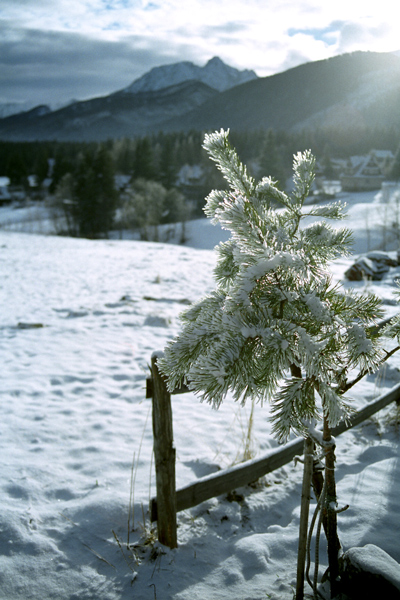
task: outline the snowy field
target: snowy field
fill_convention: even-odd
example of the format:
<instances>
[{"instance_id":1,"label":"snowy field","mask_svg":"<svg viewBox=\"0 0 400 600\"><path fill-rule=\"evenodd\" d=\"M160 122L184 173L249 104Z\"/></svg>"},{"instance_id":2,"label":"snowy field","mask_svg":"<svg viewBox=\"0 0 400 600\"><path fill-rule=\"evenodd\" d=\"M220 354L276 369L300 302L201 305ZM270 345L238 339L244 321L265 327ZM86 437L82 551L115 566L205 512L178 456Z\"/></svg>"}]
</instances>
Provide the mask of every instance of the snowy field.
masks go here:
<instances>
[{"instance_id":1,"label":"snowy field","mask_svg":"<svg viewBox=\"0 0 400 600\"><path fill-rule=\"evenodd\" d=\"M179 331L179 312L213 288L214 245L227 235L204 219L189 223L187 246L122 240L92 241L46 235L52 226L36 205L25 209L0 208L0 362L1 366L0 443L0 598L6 600L232 600L291 599L295 587L302 467L292 463L265 477L258 485L237 490L236 496L215 498L178 515L178 548L172 551L155 543L147 512L150 497L156 492L152 462L151 400L145 400L145 383L151 356ZM399 528L400 500L399 430L396 421L396 407L392 405L368 421L337 438L337 483L339 503L351 506L338 517L340 539L345 549L375 543L400 562ZM243 459L251 406L242 408L228 399L218 412L199 402L191 393L173 397L174 436L177 453L177 488ZM355 231L355 253L380 248L397 251L397 242L390 242L392 205L376 193L346 195L350 217L345 224ZM400 382L400 357L395 355L377 375L368 377L350 391L354 406L359 408ZM256 406L251 444L254 457L278 445L271 435L267 407ZM398 311L392 295L400 269L392 269L382 282L355 282L357 289L370 289L381 296L388 316ZM331 267L338 282L352 261L340 259ZM322 542L320 573L328 566Z\"/></svg>"}]
</instances>

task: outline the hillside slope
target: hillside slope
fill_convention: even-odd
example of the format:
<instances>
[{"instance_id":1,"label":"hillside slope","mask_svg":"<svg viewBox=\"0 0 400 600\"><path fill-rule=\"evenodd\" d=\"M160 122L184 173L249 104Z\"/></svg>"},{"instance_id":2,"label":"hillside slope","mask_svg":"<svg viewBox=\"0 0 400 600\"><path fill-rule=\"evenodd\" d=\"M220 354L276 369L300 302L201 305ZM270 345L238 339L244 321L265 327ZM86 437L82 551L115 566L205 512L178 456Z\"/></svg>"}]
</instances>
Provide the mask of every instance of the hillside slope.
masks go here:
<instances>
[{"instance_id":1,"label":"hillside slope","mask_svg":"<svg viewBox=\"0 0 400 600\"><path fill-rule=\"evenodd\" d=\"M108 96L75 103L54 112L34 110L0 120L0 140L45 140L84 141L141 136L161 131L215 130L220 128L238 130L278 129L290 131L306 128L313 129L323 127L346 128L357 126L370 127L400 128L400 57L390 53L355 52L320 61L304 64L273 76L254 79L220 92L201 81L190 80L159 89L131 92L131 87Z\"/></svg>"},{"instance_id":2,"label":"hillside slope","mask_svg":"<svg viewBox=\"0 0 400 600\"><path fill-rule=\"evenodd\" d=\"M348 127L356 122L389 127L400 127L400 58L390 53L368 53L358 52L339 56L326 60L308 63L273 76L252 81L210 99L181 118L172 120L166 126L171 130L196 128L205 130L209 129L230 128L238 130L273 129L287 130L326 125Z\"/></svg>"}]
</instances>

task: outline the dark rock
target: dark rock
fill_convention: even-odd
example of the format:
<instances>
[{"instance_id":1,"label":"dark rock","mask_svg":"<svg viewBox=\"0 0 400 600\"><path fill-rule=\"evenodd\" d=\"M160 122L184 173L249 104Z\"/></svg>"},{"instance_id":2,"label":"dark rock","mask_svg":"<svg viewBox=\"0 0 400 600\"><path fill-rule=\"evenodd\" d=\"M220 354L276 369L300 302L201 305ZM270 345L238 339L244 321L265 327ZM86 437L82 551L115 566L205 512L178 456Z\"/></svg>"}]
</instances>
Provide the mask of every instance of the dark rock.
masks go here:
<instances>
[{"instance_id":1,"label":"dark rock","mask_svg":"<svg viewBox=\"0 0 400 600\"><path fill-rule=\"evenodd\" d=\"M35 329L42 328L45 326L41 323L34 323L18 322L17 327L19 329Z\"/></svg>"},{"instance_id":2,"label":"dark rock","mask_svg":"<svg viewBox=\"0 0 400 600\"><path fill-rule=\"evenodd\" d=\"M381 598L385 600L400 600L400 566L393 558L380 548L371 544L362 547L350 548L340 559L341 591L351 600L359 600L362 598Z\"/></svg>"},{"instance_id":3,"label":"dark rock","mask_svg":"<svg viewBox=\"0 0 400 600\"><path fill-rule=\"evenodd\" d=\"M372 260L366 257L360 257L345 273L345 277L351 281L360 281L364 279L378 281L382 279L384 275L388 272L390 267L385 263Z\"/></svg>"},{"instance_id":4,"label":"dark rock","mask_svg":"<svg viewBox=\"0 0 400 600\"><path fill-rule=\"evenodd\" d=\"M382 252L376 251L369 253L365 256L360 257L345 273L346 278L351 281L359 281L366 279L376 281L380 281L389 270L392 267L397 266L397 261L391 258L389 254Z\"/></svg>"},{"instance_id":5,"label":"dark rock","mask_svg":"<svg viewBox=\"0 0 400 600\"><path fill-rule=\"evenodd\" d=\"M386 265L390 267L394 267L399 265L398 260L392 258L388 253L381 251L371 251L365 256L369 259L375 262L381 263Z\"/></svg>"}]
</instances>

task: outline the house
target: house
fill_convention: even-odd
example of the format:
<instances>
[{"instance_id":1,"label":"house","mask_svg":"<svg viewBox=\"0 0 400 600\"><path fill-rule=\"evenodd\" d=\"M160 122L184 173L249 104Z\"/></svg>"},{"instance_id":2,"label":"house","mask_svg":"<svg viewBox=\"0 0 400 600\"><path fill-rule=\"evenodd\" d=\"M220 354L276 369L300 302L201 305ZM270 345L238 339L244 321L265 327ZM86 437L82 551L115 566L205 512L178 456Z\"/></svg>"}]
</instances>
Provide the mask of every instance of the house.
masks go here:
<instances>
[{"instance_id":1,"label":"house","mask_svg":"<svg viewBox=\"0 0 400 600\"><path fill-rule=\"evenodd\" d=\"M180 168L177 178L177 185L180 186L197 185L201 183L204 175L202 167L198 165L192 165L186 164Z\"/></svg>"},{"instance_id":2,"label":"house","mask_svg":"<svg viewBox=\"0 0 400 600\"><path fill-rule=\"evenodd\" d=\"M132 180L132 175L129 175L118 173L114 175L114 184L116 189L121 192L125 191Z\"/></svg>"},{"instance_id":3,"label":"house","mask_svg":"<svg viewBox=\"0 0 400 600\"><path fill-rule=\"evenodd\" d=\"M388 169L391 165L394 159L394 156L392 151L388 150L376 150L376 149L371 151L374 155L377 161L384 170Z\"/></svg>"},{"instance_id":4,"label":"house","mask_svg":"<svg viewBox=\"0 0 400 600\"><path fill-rule=\"evenodd\" d=\"M7 177L0 177L0 206L7 203L11 202L12 198L12 197L9 191L10 179Z\"/></svg>"},{"instance_id":5,"label":"house","mask_svg":"<svg viewBox=\"0 0 400 600\"><path fill-rule=\"evenodd\" d=\"M204 198L207 192L205 188L204 171L200 165L193 165L185 164L179 171L177 176L176 183L177 189L183 194L185 198L191 205L193 209L202 212L201 209L204 203Z\"/></svg>"},{"instance_id":6,"label":"house","mask_svg":"<svg viewBox=\"0 0 400 600\"><path fill-rule=\"evenodd\" d=\"M351 192L379 190L386 178L385 173L393 158L392 152L388 151L383 151L373 150L366 156L351 156L348 160L341 179L342 190Z\"/></svg>"}]
</instances>

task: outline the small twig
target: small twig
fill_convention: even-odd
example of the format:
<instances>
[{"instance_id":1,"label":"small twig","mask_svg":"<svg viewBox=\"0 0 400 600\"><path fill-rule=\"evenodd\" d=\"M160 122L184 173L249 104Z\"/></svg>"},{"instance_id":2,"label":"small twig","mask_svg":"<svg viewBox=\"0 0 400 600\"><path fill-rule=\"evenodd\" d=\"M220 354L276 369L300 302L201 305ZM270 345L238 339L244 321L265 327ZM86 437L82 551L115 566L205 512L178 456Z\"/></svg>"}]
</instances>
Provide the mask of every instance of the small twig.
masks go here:
<instances>
[{"instance_id":1,"label":"small twig","mask_svg":"<svg viewBox=\"0 0 400 600\"><path fill-rule=\"evenodd\" d=\"M129 545L130 532L131 524L132 519L132 531L135 525L134 520L134 499L135 485L141 451L145 432L151 408L151 403L150 405L147 414L140 441L139 445L137 461L134 470L135 456L134 452L133 459L131 469L131 475L130 494L128 516L128 524L127 541L127 545Z\"/></svg>"},{"instance_id":2,"label":"small twig","mask_svg":"<svg viewBox=\"0 0 400 600\"><path fill-rule=\"evenodd\" d=\"M99 554L93 549L90 546L83 542L80 542L90 551L100 560L104 562L113 568L116 569L116 567Z\"/></svg>"},{"instance_id":3,"label":"small twig","mask_svg":"<svg viewBox=\"0 0 400 600\"><path fill-rule=\"evenodd\" d=\"M370 368L365 368L367 369L362 370L355 379L340 386L337 391L338 393L343 394L346 392L362 379L365 376L371 372ZM400 350L400 345L393 349L389 352L385 351L386 355L382 360L380 364L384 364L393 354Z\"/></svg>"},{"instance_id":4,"label":"small twig","mask_svg":"<svg viewBox=\"0 0 400 600\"><path fill-rule=\"evenodd\" d=\"M130 494L128 512L128 523L127 542L127 546L129 546L130 539L131 523L131 515L132 517L132 528L134 528L134 471L135 455L134 451L131 468L130 489Z\"/></svg>"},{"instance_id":5,"label":"small twig","mask_svg":"<svg viewBox=\"0 0 400 600\"><path fill-rule=\"evenodd\" d=\"M129 563L126 557L119 539L114 530L112 530L112 532L119 548L128 567L131 571L134 575L135 573L135 572Z\"/></svg>"}]
</instances>

